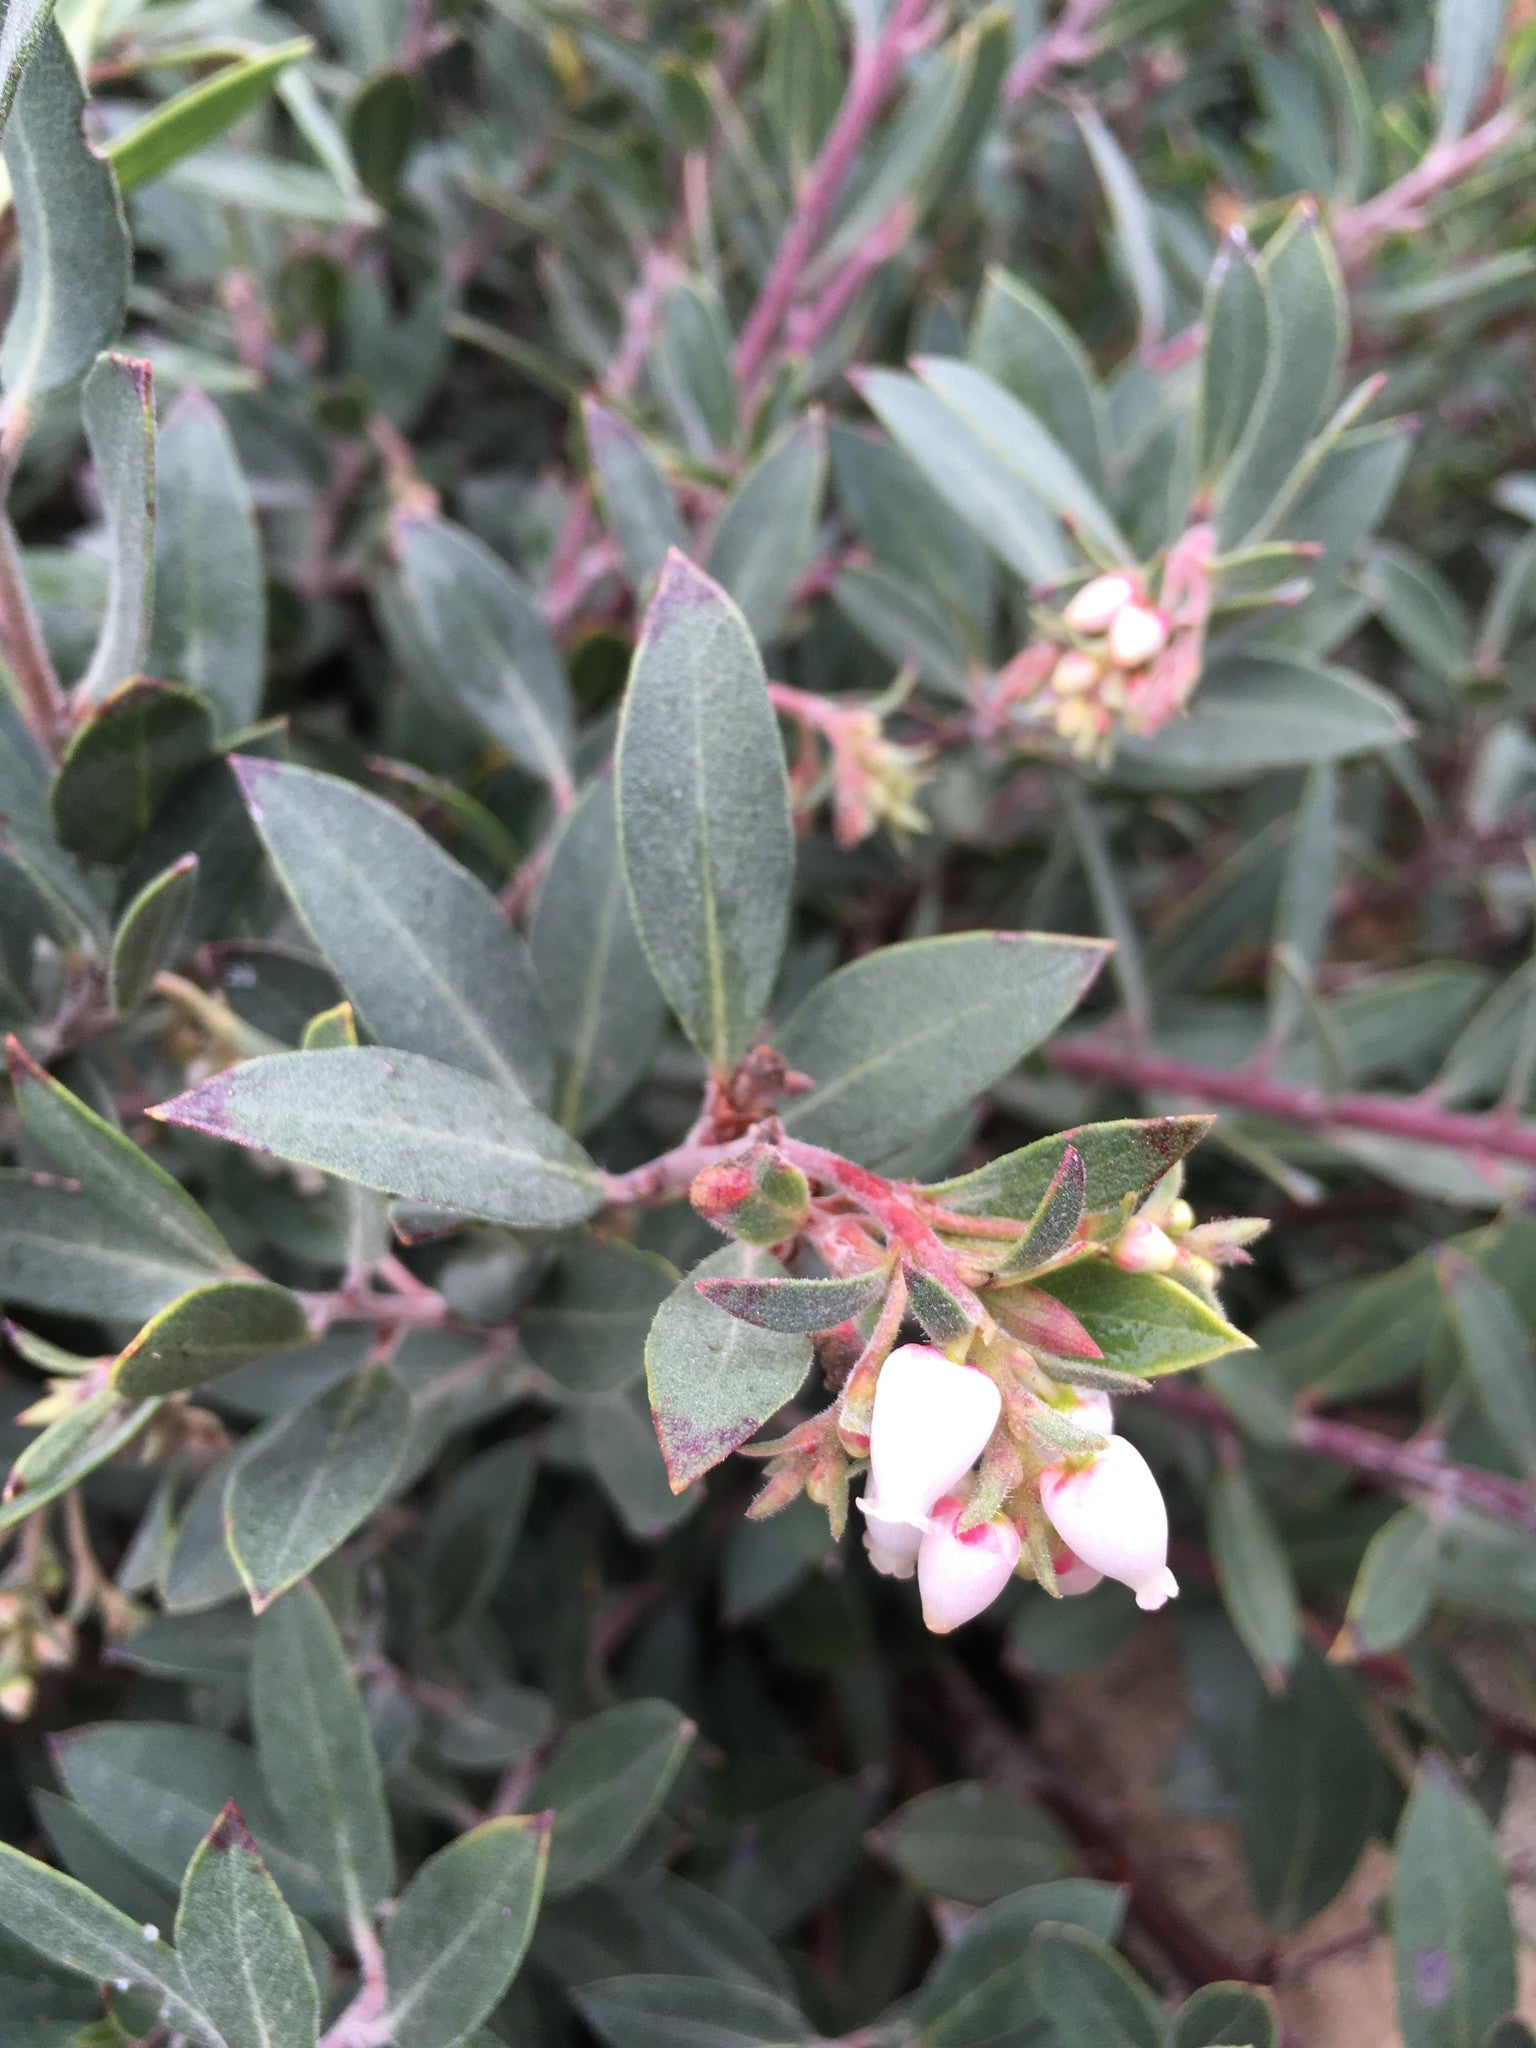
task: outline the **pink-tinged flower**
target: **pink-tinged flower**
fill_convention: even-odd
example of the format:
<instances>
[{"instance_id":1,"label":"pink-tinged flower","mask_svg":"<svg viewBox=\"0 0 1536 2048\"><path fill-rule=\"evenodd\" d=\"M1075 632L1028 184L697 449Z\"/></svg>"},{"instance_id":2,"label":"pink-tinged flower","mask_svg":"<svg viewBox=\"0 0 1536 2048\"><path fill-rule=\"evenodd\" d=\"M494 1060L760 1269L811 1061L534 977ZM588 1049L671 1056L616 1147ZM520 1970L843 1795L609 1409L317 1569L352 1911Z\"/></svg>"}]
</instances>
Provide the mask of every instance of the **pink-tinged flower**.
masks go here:
<instances>
[{"instance_id":1,"label":"pink-tinged flower","mask_svg":"<svg viewBox=\"0 0 1536 2048\"><path fill-rule=\"evenodd\" d=\"M1139 1274L1167 1272L1179 1258L1178 1247L1162 1228L1148 1216L1131 1218L1114 1242L1111 1253L1113 1261L1123 1272Z\"/></svg>"},{"instance_id":2,"label":"pink-tinged flower","mask_svg":"<svg viewBox=\"0 0 1536 2048\"><path fill-rule=\"evenodd\" d=\"M1041 1474L1040 1495L1044 1511L1058 1534L1083 1563L1131 1587L1141 1608L1155 1611L1178 1593L1177 1583L1167 1565L1168 1527L1166 1507L1155 1478L1142 1455L1124 1438L1111 1437L1105 1449L1081 1464L1062 1459Z\"/></svg>"},{"instance_id":3,"label":"pink-tinged flower","mask_svg":"<svg viewBox=\"0 0 1536 2048\"><path fill-rule=\"evenodd\" d=\"M925 1625L932 1633L947 1634L982 1613L1004 1590L1018 1565L1022 1547L1019 1532L1006 1518L998 1517L965 1531L958 1526L967 1504L956 1496L947 1496L935 1505L918 1554L917 1571Z\"/></svg>"},{"instance_id":4,"label":"pink-tinged flower","mask_svg":"<svg viewBox=\"0 0 1536 2048\"><path fill-rule=\"evenodd\" d=\"M1064 1546L1054 1552L1052 1559L1058 1591L1063 1597L1077 1597L1092 1591L1101 1583L1104 1575L1081 1559L1071 1550Z\"/></svg>"},{"instance_id":5,"label":"pink-tinged flower","mask_svg":"<svg viewBox=\"0 0 1536 2048\"><path fill-rule=\"evenodd\" d=\"M1062 1412L1073 1422L1083 1428L1105 1436L1113 1435L1114 1419L1112 1402L1108 1393L1100 1390L1071 1388L1069 1399L1062 1405Z\"/></svg>"},{"instance_id":6,"label":"pink-tinged flower","mask_svg":"<svg viewBox=\"0 0 1536 2048\"><path fill-rule=\"evenodd\" d=\"M998 1422L1002 1398L995 1382L975 1368L957 1365L932 1345L903 1345L893 1351L882 1367L876 1389L870 1431L870 1483L865 1494L866 1514L872 1508L886 1519L922 1525L934 1505L975 1463Z\"/></svg>"}]
</instances>

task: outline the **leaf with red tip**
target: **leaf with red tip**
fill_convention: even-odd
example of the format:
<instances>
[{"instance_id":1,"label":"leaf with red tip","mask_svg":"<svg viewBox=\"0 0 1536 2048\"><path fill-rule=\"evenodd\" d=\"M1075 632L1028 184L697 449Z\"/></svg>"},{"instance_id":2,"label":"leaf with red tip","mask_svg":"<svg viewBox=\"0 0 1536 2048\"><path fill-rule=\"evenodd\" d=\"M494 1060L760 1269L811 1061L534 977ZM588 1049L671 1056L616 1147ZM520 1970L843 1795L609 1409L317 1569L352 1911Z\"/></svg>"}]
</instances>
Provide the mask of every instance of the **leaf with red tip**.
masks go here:
<instances>
[{"instance_id":1,"label":"leaf with red tip","mask_svg":"<svg viewBox=\"0 0 1536 2048\"><path fill-rule=\"evenodd\" d=\"M176 1951L195 1998L217 2026L227 2048L315 2048L319 2023L319 1995L299 1927L273 1880L237 1804L230 1799L218 1815L191 1860L184 1879L175 1932Z\"/></svg>"}]
</instances>

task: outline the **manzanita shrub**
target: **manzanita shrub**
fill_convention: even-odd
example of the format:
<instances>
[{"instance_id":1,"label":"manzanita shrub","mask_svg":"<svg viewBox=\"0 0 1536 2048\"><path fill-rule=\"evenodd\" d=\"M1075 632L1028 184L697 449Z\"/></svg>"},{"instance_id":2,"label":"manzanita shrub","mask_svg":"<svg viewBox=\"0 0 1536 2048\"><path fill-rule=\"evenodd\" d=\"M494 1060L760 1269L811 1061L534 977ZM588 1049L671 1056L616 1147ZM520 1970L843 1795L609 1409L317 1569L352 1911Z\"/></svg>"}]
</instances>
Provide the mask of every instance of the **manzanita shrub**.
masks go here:
<instances>
[{"instance_id":1,"label":"manzanita shrub","mask_svg":"<svg viewBox=\"0 0 1536 2048\"><path fill-rule=\"evenodd\" d=\"M1536 491L1532 438L1536 22L1502 0L1355 0L1340 14L1194 0L618 0L7 0L0 13L7 315L0 356L0 1022L9 1036L0 1223L6 1469L0 1512L0 2048L1275 2048L1314 1960L1390 1943L1405 2048L1524 2048L1511 1893L1536 1733L1535 869ZM1102 1667L1141 1629L1190 1704L1155 1796L1216 1826L1263 1937L1230 1955L1114 1809L1031 1739L1040 1689Z\"/></svg>"}]
</instances>

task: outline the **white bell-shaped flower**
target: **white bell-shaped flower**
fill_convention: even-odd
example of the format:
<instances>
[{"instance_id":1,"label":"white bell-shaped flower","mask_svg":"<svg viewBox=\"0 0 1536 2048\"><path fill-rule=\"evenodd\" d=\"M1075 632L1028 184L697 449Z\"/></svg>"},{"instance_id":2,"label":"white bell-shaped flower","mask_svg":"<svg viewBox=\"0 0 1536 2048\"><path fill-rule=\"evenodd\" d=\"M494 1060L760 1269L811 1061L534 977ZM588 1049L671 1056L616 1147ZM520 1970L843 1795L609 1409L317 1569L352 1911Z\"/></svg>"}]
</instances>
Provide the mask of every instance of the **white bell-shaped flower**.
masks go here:
<instances>
[{"instance_id":1,"label":"white bell-shaped flower","mask_svg":"<svg viewBox=\"0 0 1536 2048\"><path fill-rule=\"evenodd\" d=\"M924 1535L924 1525L885 1515L877 1504L865 1497L857 1503L866 1518L864 1545L875 1570L883 1575L901 1579L910 1579L916 1571L920 1546Z\"/></svg>"},{"instance_id":2,"label":"white bell-shaped flower","mask_svg":"<svg viewBox=\"0 0 1536 2048\"><path fill-rule=\"evenodd\" d=\"M975 1463L997 1424L1002 1400L996 1383L979 1370L954 1363L934 1346L905 1344L893 1351L880 1370L870 1428L870 1480L864 1506L887 1520L923 1525L935 1502L950 1490Z\"/></svg>"},{"instance_id":3,"label":"white bell-shaped flower","mask_svg":"<svg viewBox=\"0 0 1536 2048\"><path fill-rule=\"evenodd\" d=\"M963 1532L958 1526L967 1504L956 1496L947 1496L935 1505L918 1554L917 1571L925 1626L935 1634L947 1634L985 1611L1005 1588L1018 1565L1022 1546L1018 1529L1000 1516Z\"/></svg>"},{"instance_id":4,"label":"white bell-shaped flower","mask_svg":"<svg viewBox=\"0 0 1536 2048\"><path fill-rule=\"evenodd\" d=\"M1092 1591L1103 1581L1103 1574L1077 1557L1075 1553L1064 1546L1053 1552L1052 1562L1054 1567L1058 1592L1064 1597L1077 1597Z\"/></svg>"},{"instance_id":5,"label":"white bell-shaped flower","mask_svg":"<svg viewBox=\"0 0 1536 2048\"><path fill-rule=\"evenodd\" d=\"M1070 1420L1082 1428L1104 1436L1112 1436L1114 1429L1114 1416L1111 1398L1107 1392L1096 1389L1073 1388L1068 1390L1072 1398L1063 1405L1061 1412Z\"/></svg>"},{"instance_id":6,"label":"white bell-shaped flower","mask_svg":"<svg viewBox=\"0 0 1536 2048\"><path fill-rule=\"evenodd\" d=\"M1168 641L1168 624L1156 609L1140 603L1130 603L1118 610L1108 627L1109 647L1115 663L1126 668L1138 667L1150 661L1162 652Z\"/></svg>"},{"instance_id":7,"label":"white bell-shaped flower","mask_svg":"<svg viewBox=\"0 0 1536 2048\"><path fill-rule=\"evenodd\" d=\"M1082 1563L1131 1587L1142 1609L1157 1610L1178 1593L1177 1583L1167 1565L1168 1527L1166 1507L1154 1475L1139 1451L1123 1438L1111 1437L1105 1449L1077 1467L1065 1459L1043 1471L1040 1482L1041 1503L1054 1528Z\"/></svg>"}]
</instances>

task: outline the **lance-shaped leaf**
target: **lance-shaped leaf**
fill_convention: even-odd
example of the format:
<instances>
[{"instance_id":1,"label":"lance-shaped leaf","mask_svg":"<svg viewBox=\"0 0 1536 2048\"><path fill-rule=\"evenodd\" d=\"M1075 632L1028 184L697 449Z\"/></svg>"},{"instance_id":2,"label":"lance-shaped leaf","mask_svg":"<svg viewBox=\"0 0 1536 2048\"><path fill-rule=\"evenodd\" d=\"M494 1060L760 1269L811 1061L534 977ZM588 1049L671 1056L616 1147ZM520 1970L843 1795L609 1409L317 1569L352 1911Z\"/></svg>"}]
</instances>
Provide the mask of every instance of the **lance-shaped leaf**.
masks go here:
<instances>
[{"instance_id":1,"label":"lance-shaped leaf","mask_svg":"<svg viewBox=\"0 0 1536 2048\"><path fill-rule=\"evenodd\" d=\"M713 536L708 562L710 574L732 596L761 644L777 637L797 581L813 556L826 476L826 437L823 416L815 410L789 428L757 463L728 502Z\"/></svg>"},{"instance_id":2,"label":"lance-shaped leaf","mask_svg":"<svg viewBox=\"0 0 1536 2048\"><path fill-rule=\"evenodd\" d=\"M1243 1467L1219 1471L1212 1486L1208 1507L1210 1549L1220 1588L1232 1623L1272 1692L1281 1689L1295 1660L1300 1641L1298 1597L1290 1561L1266 1505Z\"/></svg>"},{"instance_id":3,"label":"lance-shaped leaf","mask_svg":"<svg viewBox=\"0 0 1536 2048\"><path fill-rule=\"evenodd\" d=\"M615 772L621 851L638 932L659 983L688 1035L717 1072L726 1073L749 1043L768 1004L783 945L795 862L784 761L760 657L747 621L723 591L679 554L670 555L635 654L621 718Z\"/></svg>"},{"instance_id":4,"label":"lance-shaped leaf","mask_svg":"<svg viewBox=\"0 0 1536 2048\"><path fill-rule=\"evenodd\" d=\"M86 379L81 398L82 420L105 516L109 538L107 606L96 648L78 691L85 703L100 702L140 668L149 637L154 571L155 453L154 397L150 363L124 354L101 354Z\"/></svg>"},{"instance_id":5,"label":"lance-shaped leaf","mask_svg":"<svg viewBox=\"0 0 1536 2048\"><path fill-rule=\"evenodd\" d=\"M1362 1794L1383 1767L1344 1679L1311 1650L1302 1649L1284 1694L1263 1698L1244 1749L1241 1822L1254 1894L1266 1918L1278 1928L1293 1928L1320 1911L1347 1881L1372 1829L1372 1800Z\"/></svg>"},{"instance_id":6,"label":"lance-shaped leaf","mask_svg":"<svg viewBox=\"0 0 1536 2048\"><path fill-rule=\"evenodd\" d=\"M1480 1404L1499 1437L1526 1472L1536 1471L1536 1366L1533 1362L1531 1339L1509 1294L1475 1262L1447 1246L1436 1253L1436 1272L1448 1306L1452 1339Z\"/></svg>"},{"instance_id":7,"label":"lance-shaped leaf","mask_svg":"<svg viewBox=\"0 0 1536 2048\"><path fill-rule=\"evenodd\" d=\"M228 2048L314 2048L319 2030L319 1995L300 1929L272 1878L234 1800L228 1802L193 1855L184 1878L175 1929L176 1953L194 1998L215 2023Z\"/></svg>"},{"instance_id":8,"label":"lance-shaped leaf","mask_svg":"<svg viewBox=\"0 0 1536 2048\"><path fill-rule=\"evenodd\" d=\"M925 1192L941 1205L964 1214L1027 1218L1035 1212L1051 1185L1069 1145L1083 1159L1085 1208L1091 1212L1112 1209L1127 1196L1142 1194L1191 1150L1216 1122L1212 1115L1186 1115L1113 1121L1077 1127L1002 1156L965 1175L929 1186Z\"/></svg>"},{"instance_id":9,"label":"lance-shaped leaf","mask_svg":"<svg viewBox=\"0 0 1536 2048\"><path fill-rule=\"evenodd\" d=\"M874 952L840 969L812 991L774 1038L791 1067L810 1075L817 1087L787 1106L783 1122L793 1134L867 1163L877 1162L948 1114L970 1103L1046 1038L1070 1012L1094 978L1109 949L1103 941L985 930L910 942Z\"/></svg>"},{"instance_id":10,"label":"lance-shaped leaf","mask_svg":"<svg viewBox=\"0 0 1536 2048\"><path fill-rule=\"evenodd\" d=\"M163 801L188 773L208 759L214 739L209 708L195 693L137 676L114 690L73 734L50 793L50 809L58 839L66 847L93 860L119 864L130 857Z\"/></svg>"},{"instance_id":11,"label":"lance-shaped leaf","mask_svg":"<svg viewBox=\"0 0 1536 2048\"><path fill-rule=\"evenodd\" d=\"M652 1699L626 1701L585 1721L567 1735L532 1789L531 1803L552 1810L555 1829L548 1878L552 1896L594 1881L615 1865L636 1841L670 1791L697 1728L668 1702Z\"/></svg>"},{"instance_id":12,"label":"lance-shaped leaf","mask_svg":"<svg viewBox=\"0 0 1536 2048\"><path fill-rule=\"evenodd\" d=\"M694 1283L699 1279L782 1279L782 1270L767 1252L731 1244L705 1259L660 1308L650 1329L645 1356L652 1412L673 1491L679 1492L749 1439L798 1390L812 1361L808 1337L757 1329L706 1300Z\"/></svg>"},{"instance_id":13,"label":"lance-shaped leaf","mask_svg":"<svg viewBox=\"0 0 1536 2048\"><path fill-rule=\"evenodd\" d=\"M1195 1294L1167 1276L1124 1273L1105 1257L1079 1260L1042 1276L1032 1285L1058 1300L1083 1324L1111 1367L1140 1377L1154 1377L1205 1363L1234 1350L1253 1348L1253 1342Z\"/></svg>"},{"instance_id":14,"label":"lance-shaped leaf","mask_svg":"<svg viewBox=\"0 0 1536 2048\"><path fill-rule=\"evenodd\" d=\"M582 1148L532 1106L506 1089L416 1054L378 1047L274 1055L251 1060L150 1112L162 1120L327 1172L378 1190L512 1227L558 1228L584 1220L601 1205L601 1179Z\"/></svg>"},{"instance_id":15,"label":"lance-shaped leaf","mask_svg":"<svg viewBox=\"0 0 1536 2048\"><path fill-rule=\"evenodd\" d=\"M122 192L126 193L160 176L184 157L220 138L241 116L263 100L289 65L312 52L314 44L302 36L231 63L170 98L115 140L109 153Z\"/></svg>"},{"instance_id":16,"label":"lance-shaped leaf","mask_svg":"<svg viewBox=\"0 0 1536 2048\"><path fill-rule=\"evenodd\" d=\"M140 1238L159 1242L170 1259L212 1275L234 1276L245 1271L206 1215L172 1176L41 1067L13 1037L6 1042L7 1061L18 1107L30 1134L94 1204L125 1217Z\"/></svg>"},{"instance_id":17,"label":"lance-shaped leaf","mask_svg":"<svg viewBox=\"0 0 1536 2048\"><path fill-rule=\"evenodd\" d=\"M1517 2003L1516 1954L1508 1891L1496 1840L1485 1817L1442 1758L1426 1756L1398 1832L1392 1898L1392 1924L1398 2019L1406 2048L1459 2048L1477 2042Z\"/></svg>"},{"instance_id":18,"label":"lance-shaped leaf","mask_svg":"<svg viewBox=\"0 0 1536 2048\"><path fill-rule=\"evenodd\" d=\"M460 1837L423 1864L404 1894L383 1938L388 2001L383 2023L395 2048L457 2048L492 2011L517 1973L537 1916L549 1851L550 1815L489 1820Z\"/></svg>"},{"instance_id":19,"label":"lance-shaped leaf","mask_svg":"<svg viewBox=\"0 0 1536 2048\"><path fill-rule=\"evenodd\" d=\"M1053 1177L1030 1220L1026 1234L998 1269L998 1280L1033 1274L1051 1263L1073 1243L1085 1210L1086 1170L1082 1155L1068 1142Z\"/></svg>"},{"instance_id":20,"label":"lance-shaped leaf","mask_svg":"<svg viewBox=\"0 0 1536 2048\"><path fill-rule=\"evenodd\" d=\"M230 1473L224 1499L224 1522L228 1546L258 1614L345 1541L386 1495L410 1440L411 1410L406 1390L386 1366L368 1367L306 1405L286 1413L249 1440Z\"/></svg>"},{"instance_id":21,"label":"lance-shaped leaf","mask_svg":"<svg viewBox=\"0 0 1536 2048\"><path fill-rule=\"evenodd\" d=\"M164 418L157 444L157 509L155 533L155 604L150 656L155 672L196 689L214 709L220 728L229 732L251 723L260 709L266 638L266 602L260 543L250 491L222 414L199 390L183 391Z\"/></svg>"},{"instance_id":22,"label":"lance-shaped leaf","mask_svg":"<svg viewBox=\"0 0 1536 2048\"><path fill-rule=\"evenodd\" d=\"M581 406L587 453L597 478L604 514L619 544L632 590L641 595L660 571L670 548L685 548L687 536L663 472L629 423L590 397Z\"/></svg>"},{"instance_id":23,"label":"lance-shaped leaf","mask_svg":"<svg viewBox=\"0 0 1536 2048\"><path fill-rule=\"evenodd\" d=\"M296 1586L263 1615L256 1628L251 1670L252 1712L257 1751L266 1783L296 1849L312 1863L349 1916L370 1911L394 1887L394 1854L381 1773L362 1697L351 1675L336 1626L320 1597L308 1585Z\"/></svg>"},{"instance_id":24,"label":"lance-shaped leaf","mask_svg":"<svg viewBox=\"0 0 1536 2048\"><path fill-rule=\"evenodd\" d=\"M113 932L109 969L109 987L113 1007L120 1015L130 1015L149 994L155 975L177 957L186 928L196 890L199 862L196 854L187 854L149 881L129 902Z\"/></svg>"},{"instance_id":25,"label":"lance-shaped leaf","mask_svg":"<svg viewBox=\"0 0 1536 2048\"><path fill-rule=\"evenodd\" d=\"M832 1328L855 1317L883 1297L890 1280L884 1269L848 1278L818 1279L778 1278L705 1278L694 1281L697 1292L729 1315L762 1329L792 1334L808 1334Z\"/></svg>"},{"instance_id":26,"label":"lance-shaped leaf","mask_svg":"<svg viewBox=\"0 0 1536 2048\"><path fill-rule=\"evenodd\" d=\"M463 529L439 518L400 514L392 529L401 570L396 594L412 651L429 665L431 682L456 701L521 763L557 788L569 789L572 718L569 695L557 652L536 601L485 545Z\"/></svg>"},{"instance_id":27,"label":"lance-shaped leaf","mask_svg":"<svg viewBox=\"0 0 1536 2048\"><path fill-rule=\"evenodd\" d=\"M12 402L26 404L81 377L121 327L129 279L129 250L121 203L111 168L86 142L82 126L84 94L75 64L56 26L50 23L42 32L15 92L2 150L11 177L22 276L0 349L0 380Z\"/></svg>"},{"instance_id":28,"label":"lance-shaped leaf","mask_svg":"<svg viewBox=\"0 0 1536 2048\"><path fill-rule=\"evenodd\" d=\"M1397 1649L1418 1632L1434 1601L1442 1536L1441 1526L1420 1508L1406 1507L1381 1526L1365 1549L1349 1597L1345 1621L1328 1655L1340 1663Z\"/></svg>"},{"instance_id":29,"label":"lance-shaped leaf","mask_svg":"<svg viewBox=\"0 0 1536 2048\"><path fill-rule=\"evenodd\" d=\"M562 824L552 845L535 906L528 944L551 1021L557 1064L554 1107L558 1122L578 1135L598 1122L626 1096L650 1065L667 1010L636 932L620 858L613 782L606 776L588 787Z\"/></svg>"},{"instance_id":30,"label":"lance-shaped leaf","mask_svg":"<svg viewBox=\"0 0 1536 2048\"><path fill-rule=\"evenodd\" d=\"M67 1971L102 1983L124 1981L163 1997L165 2014L170 2023L211 2048L225 2048L212 2022L194 2002L178 1959L162 1941L145 1939L145 1929L78 1881L34 1860L7 1844L0 1843L0 1922L10 1934Z\"/></svg>"},{"instance_id":31,"label":"lance-shaped leaf","mask_svg":"<svg viewBox=\"0 0 1536 2048\"><path fill-rule=\"evenodd\" d=\"M548 1098L552 1075L548 1020L527 952L485 887L395 807L343 780L255 756L237 758L234 765L250 813L290 899L340 978L368 1028L379 1040L480 1075L541 1103Z\"/></svg>"},{"instance_id":32,"label":"lance-shaped leaf","mask_svg":"<svg viewBox=\"0 0 1536 2048\"><path fill-rule=\"evenodd\" d=\"M1224 242L1208 279L1204 301L1205 346L1202 354L1198 425L1200 477L1207 482L1221 473L1251 419L1264 377L1269 336L1268 283L1245 234L1239 231Z\"/></svg>"},{"instance_id":33,"label":"lance-shaped leaf","mask_svg":"<svg viewBox=\"0 0 1536 2048\"><path fill-rule=\"evenodd\" d=\"M303 1305L293 1292L266 1280L214 1280L178 1298L155 1316L116 1359L111 1380L117 1393L136 1400L183 1391L275 1352L307 1344L311 1337Z\"/></svg>"},{"instance_id":34,"label":"lance-shaped leaf","mask_svg":"<svg viewBox=\"0 0 1536 2048\"><path fill-rule=\"evenodd\" d=\"M68 1490L127 1445L146 1426L160 1405L158 1400L132 1401L104 1387L59 1418L28 1444L14 1463L0 1498L0 1531L11 1527Z\"/></svg>"}]
</instances>

